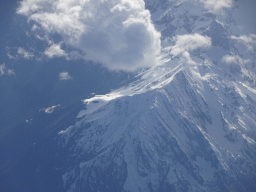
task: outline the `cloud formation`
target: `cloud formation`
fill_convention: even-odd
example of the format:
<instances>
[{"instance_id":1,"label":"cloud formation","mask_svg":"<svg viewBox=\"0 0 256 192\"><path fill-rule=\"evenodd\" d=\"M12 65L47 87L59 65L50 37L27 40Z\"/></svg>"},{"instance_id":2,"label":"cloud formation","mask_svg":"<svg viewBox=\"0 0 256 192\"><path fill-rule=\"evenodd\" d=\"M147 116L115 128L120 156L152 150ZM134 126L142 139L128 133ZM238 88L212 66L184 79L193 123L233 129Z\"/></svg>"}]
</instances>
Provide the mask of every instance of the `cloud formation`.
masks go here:
<instances>
[{"instance_id":1,"label":"cloud formation","mask_svg":"<svg viewBox=\"0 0 256 192\"><path fill-rule=\"evenodd\" d=\"M199 0L200 2L204 4L205 8L206 8L213 12L217 12L222 9L225 8L231 8L233 5L233 0Z\"/></svg>"},{"instance_id":2,"label":"cloud formation","mask_svg":"<svg viewBox=\"0 0 256 192\"><path fill-rule=\"evenodd\" d=\"M60 44L53 44L45 50L44 54L48 57L50 58L57 57L67 56L67 53L63 50L61 49Z\"/></svg>"},{"instance_id":3,"label":"cloud formation","mask_svg":"<svg viewBox=\"0 0 256 192\"><path fill-rule=\"evenodd\" d=\"M191 64L195 64L195 62L191 59L190 52L191 52L198 49L205 49L210 47L212 42L211 43L211 38L207 36L203 36L197 33L193 34L179 35L175 36L171 39L174 44L174 46L167 47L163 50L169 50L170 55L171 55L174 57L178 57L182 60L185 60L186 63Z\"/></svg>"},{"instance_id":4,"label":"cloud formation","mask_svg":"<svg viewBox=\"0 0 256 192\"><path fill-rule=\"evenodd\" d=\"M170 50L171 55L175 56L182 55L186 54L185 55L189 54L190 51L193 51L199 48L206 48L211 46L211 38L207 36L203 36L197 33L194 34L178 35L172 38L175 42L175 45L171 47L171 52Z\"/></svg>"},{"instance_id":5,"label":"cloud formation","mask_svg":"<svg viewBox=\"0 0 256 192\"><path fill-rule=\"evenodd\" d=\"M34 57L34 54L29 52L30 51L27 51L23 48L19 47L17 52L18 54L26 59L30 59Z\"/></svg>"},{"instance_id":6,"label":"cloud formation","mask_svg":"<svg viewBox=\"0 0 256 192\"><path fill-rule=\"evenodd\" d=\"M9 58L10 59L16 59L16 57L12 56L8 51L7 55Z\"/></svg>"},{"instance_id":7,"label":"cloud formation","mask_svg":"<svg viewBox=\"0 0 256 192\"><path fill-rule=\"evenodd\" d=\"M63 72L59 73L59 80L69 80L73 78L67 73L69 72Z\"/></svg>"},{"instance_id":8,"label":"cloud formation","mask_svg":"<svg viewBox=\"0 0 256 192\"><path fill-rule=\"evenodd\" d=\"M224 57L223 55L222 61L228 64L234 63L238 63L238 61L239 57L237 56L229 55L225 55Z\"/></svg>"},{"instance_id":9,"label":"cloud formation","mask_svg":"<svg viewBox=\"0 0 256 192\"><path fill-rule=\"evenodd\" d=\"M231 39L238 40L242 42L246 45L249 50L253 50L254 48L255 46L256 48L256 34L252 34L247 36L246 35L237 37L235 36L231 36Z\"/></svg>"},{"instance_id":10,"label":"cloud formation","mask_svg":"<svg viewBox=\"0 0 256 192\"><path fill-rule=\"evenodd\" d=\"M15 75L15 73L13 69L8 69L5 64L6 63L4 63L0 65L0 76L7 75Z\"/></svg>"},{"instance_id":11,"label":"cloud formation","mask_svg":"<svg viewBox=\"0 0 256 192\"><path fill-rule=\"evenodd\" d=\"M25 15L31 20L37 22L47 35L56 33L61 35L64 43L82 51L86 60L91 60L96 63L100 63L112 70L121 70L132 71L142 67L149 67L158 63L158 57L161 48L160 41L160 34L155 28L151 21L150 13L145 7L143 0L85 0L81 1L73 0L66 1L60 0L23 0L18 8L17 13ZM65 56L64 52L59 51L62 50L54 44L45 53L48 57L59 56ZM50 55L50 49L58 50L56 54Z\"/></svg>"},{"instance_id":12,"label":"cloud formation","mask_svg":"<svg viewBox=\"0 0 256 192\"><path fill-rule=\"evenodd\" d=\"M237 64L241 63L240 64L244 63L245 64L251 61L249 60L251 59L244 60L240 57L237 55L226 55L222 57L222 62L223 62L227 64Z\"/></svg>"}]
</instances>

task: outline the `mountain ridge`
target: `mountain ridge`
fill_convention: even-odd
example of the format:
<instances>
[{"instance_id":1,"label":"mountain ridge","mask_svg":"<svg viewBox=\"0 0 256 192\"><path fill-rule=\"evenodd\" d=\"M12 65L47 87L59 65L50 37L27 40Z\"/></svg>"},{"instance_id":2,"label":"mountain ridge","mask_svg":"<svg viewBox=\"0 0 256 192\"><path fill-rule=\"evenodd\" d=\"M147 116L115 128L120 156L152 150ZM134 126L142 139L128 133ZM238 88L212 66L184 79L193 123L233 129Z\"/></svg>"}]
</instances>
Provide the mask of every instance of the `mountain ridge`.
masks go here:
<instances>
[{"instance_id":1,"label":"mountain ridge","mask_svg":"<svg viewBox=\"0 0 256 192\"><path fill-rule=\"evenodd\" d=\"M190 70L183 68L175 73L173 79L165 86L140 94L118 98L110 102L92 113L87 115L75 125L62 133L64 137L76 138L72 148L75 157L79 159L80 154L91 156L90 160L83 162L82 158L79 167L78 163L71 172L65 174L64 178L74 177L80 182L74 181L68 191L78 190L82 188L91 191L100 190L97 183L99 178L94 176L102 173L110 174L116 180L120 173L114 170L120 170L127 177L118 191L168 191L172 189L176 191L196 191L221 190L221 186L218 186L218 176L226 177L227 182L231 182L231 186L225 186L221 191L244 191L249 189L244 186L235 187L238 181L237 176L238 172L233 169L234 163L246 160L248 163L240 164L238 170L243 166L250 166L251 169L245 169L251 176L256 177L253 171L255 152L255 141L249 137L250 131L255 134L252 120L250 130L243 131L243 127L232 127L232 117L225 117L230 111L222 111L217 108L223 104L210 103L209 99L205 100L204 95L198 91L198 85L195 80L189 77ZM222 96L227 95L225 99L236 93L235 91L227 87L220 87L226 90ZM238 99L250 102L250 96L247 100L237 95L234 100ZM180 175L186 175L183 179L175 172L180 165ZM212 89L208 82L204 82L204 89ZM172 171L165 170L170 164L175 164ZM226 101L227 107L233 108L232 99L230 103ZM109 167L113 162L117 162L115 167ZM246 149L252 154L246 156ZM107 189L102 180L103 190ZM165 168L157 167L163 163ZM79 176L73 172L80 172ZM165 173L165 179L161 179ZM77 184L81 182L83 186ZM251 104L248 108L253 107ZM231 111L236 114L235 110ZM176 184L174 181L176 176ZM118 190L113 188L110 190Z\"/></svg>"},{"instance_id":2,"label":"mountain ridge","mask_svg":"<svg viewBox=\"0 0 256 192\"><path fill-rule=\"evenodd\" d=\"M104 95L97 95L84 101L86 107L78 114L76 124L59 132L59 145L65 152L67 159L64 167L60 167L65 190L70 192L75 191L205 191L255 191L256 169L256 114L255 35L247 33L236 25L233 13L234 8L227 4L220 8L214 4L206 4L210 1L155 1L145 0L146 8L150 10L152 21L162 35L162 52L160 58L161 64L143 71L136 76L138 80L126 86Z\"/></svg>"}]
</instances>

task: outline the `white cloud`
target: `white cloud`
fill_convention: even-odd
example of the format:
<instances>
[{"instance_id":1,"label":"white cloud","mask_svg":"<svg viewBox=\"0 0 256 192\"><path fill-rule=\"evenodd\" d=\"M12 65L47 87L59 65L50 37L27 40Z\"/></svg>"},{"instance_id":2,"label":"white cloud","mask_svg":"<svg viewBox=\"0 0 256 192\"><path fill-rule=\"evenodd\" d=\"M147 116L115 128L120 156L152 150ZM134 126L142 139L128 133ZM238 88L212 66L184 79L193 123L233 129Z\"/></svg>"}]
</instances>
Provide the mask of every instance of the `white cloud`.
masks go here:
<instances>
[{"instance_id":1,"label":"white cloud","mask_svg":"<svg viewBox=\"0 0 256 192\"><path fill-rule=\"evenodd\" d=\"M36 25L33 25L32 29L31 27L32 31L34 31L38 29L40 28Z\"/></svg>"},{"instance_id":2,"label":"white cloud","mask_svg":"<svg viewBox=\"0 0 256 192\"><path fill-rule=\"evenodd\" d=\"M5 65L5 64L4 62L1 66L0 64L0 76L7 75L15 75L15 73L13 69L8 69Z\"/></svg>"},{"instance_id":3,"label":"white cloud","mask_svg":"<svg viewBox=\"0 0 256 192\"><path fill-rule=\"evenodd\" d=\"M237 37L235 36L231 36L231 39L238 40L242 42L246 45L248 49L253 50L254 48L255 46L256 48L256 34L252 34L247 36L246 35Z\"/></svg>"},{"instance_id":4,"label":"white cloud","mask_svg":"<svg viewBox=\"0 0 256 192\"><path fill-rule=\"evenodd\" d=\"M233 5L233 0L198 0L203 3L205 7L206 8L213 12L218 12L220 10L224 8L231 8Z\"/></svg>"},{"instance_id":5,"label":"white cloud","mask_svg":"<svg viewBox=\"0 0 256 192\"><path fill-rule=\"evenodd\" d=\"M61 72L59 75L59 80L69 80L73 78L67 73L69 72Z\"/></svg>"},{"instance_id":6,"label":"white cloud","mask_svg":"<svg viewBox=\"0 0 256 192\"><path fill-rule=\"evenodd\" d=\"M239 62L237 61L237 57L235 56L229 55L225 55L224 57L223 55L222 61L228 64L235 63Z\"/></svg>"},{"instance_id":7,"label":"white cloud","mask_svg":"<svg viewBox=\"0 0 256 192\"><path fill-rule=\"evenodd\" d=\"M199 34L195 34L178 35L173 38L173 39L175 42L175 46L171 47L171 52L170 52L173 56L177 56L185 53L187 54L188 52L193 51L199 48L206 48L211 46L211 38L207 36L203 36Z\"/></svg>"},{"instance_id":8,"label":"white cloud","mask_svg":"<svg viewBox=\"0 0 256 192\"><path fill-rule=\"evenodd\" d=\"M7 75L16 75L14 71L14 69L8 69L7 71Z\"/></svg>"},{"instance_id":9,"label":"white cloud","mask_svg":"<svg viewBox=\"0 0 256 192\"><path fill-rule=\"evenodd\" d=\"M186 63L191 64L195 64L195 62L191 59L190 54L190 52L200 48L207 48L211 46L211 38L207 36L203 36L199 34L196 33L194 34L178 35L172 38L172 41L174 41L176 45L165 48L168 50L169 49L170 50L170 54L175 57L180 57L183 61L185 58Z\"/></svg>"},{"instance_id":10,"label":"white cloud","mask_svg":"<svg viewBox=\"0 0 256 192\"><path fill-rule=\"evenodd\" d=\"M55 112L53 111L55 110L62 105L58 104L58 105L45 108L38 110L40 111L38 112L43 111L48 114ZM26 123L28 121L29 122L27 119Z\"/></svg>"},{"instance_id":11,"label":"white cloud","mask_svg":"<svg viewBox=\"0 0 256 192\"><path fill-rule=\"evenodd\" d=\"M25 15L31 20L36 21L45 32L48 35L55 33L60 34L63 38L63 42L74 47L75 49L79 49L85 54L84 59L100 63L112 70L122 70L133 71L141 67L149 67L158 63L158 55L161 49L160 40L160 33L156 31L150 17L150 12L145 9L144 0L85 0L81 1L73 0L66 1L62 0L23 0L21 3L17 13Z\"/></svg>"},{"instance_id":12,"label":"white cloud","mask_svg":"<svg viewBox=\"0 0 256 192\"><path fill-rule=\"evenodd\" d=\"M1 76L5 74L5 64L1 64L3 65L0 65L0 76Z\"/></svg>"},{"instance_id":13,"label":"white cloud","mask_svg":"<svg viewBox=\"0 0 256 192\"><path fill-rule=\"evenodd\" d=\"M27 51L23 48L19 47L17 53L26 59L29 59L34 57L33 53L31 53Z\"/></svg>"},{"instance_id":14,"label":"white cloud","mask_svg":"<svg viewBox=\"0 0 256 192\"><path fill-rule=\"evenodd\" d=\"M9 58L10 59L15 59L17 58L13 56L9 53L7 53L7 55Z\"/></svg>"},{"instance_id":15,"label":"white cloud","mask_svg":"<svg viewBox=\"0 0 256 192\"><path fill-rule=\"evenodd\" d=\"M226 55L222 57L222 62L224 62L228 64L232 64L233 63L237 64L242 63L246 64L247 63L251 61L249 60L244 60L240 57L237 55Z\"/></svg>"},{"instance_id":16,"label":"white cloud","mask_svg":"<svg viewBox=\"0 0 256 192\"><path fill-rule=\"evenodd\" d=\"M63 50L61 49L60 44L54 44L52 45L45 50L44 54L50 58L57 57L67 56L67 53Z\"/></svg>"}]
</instances>

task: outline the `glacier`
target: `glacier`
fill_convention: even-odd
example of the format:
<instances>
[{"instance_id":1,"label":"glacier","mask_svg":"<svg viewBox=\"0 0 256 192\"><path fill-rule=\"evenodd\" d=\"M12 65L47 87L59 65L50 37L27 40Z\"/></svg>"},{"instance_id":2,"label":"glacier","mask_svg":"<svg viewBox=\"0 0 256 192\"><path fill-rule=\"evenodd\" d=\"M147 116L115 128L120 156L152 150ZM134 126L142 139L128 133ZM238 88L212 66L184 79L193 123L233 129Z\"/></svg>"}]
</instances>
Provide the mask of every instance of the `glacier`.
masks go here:
<instances>
[{"instance_id":1,"label":"glacier","mask_svg":"<svg viewBox=\"0 0 256 192\"><path fill-rule=\"evenodd\" d=\"M70 192L77 191L125 191L129 192L154 191L256 191L256 79L255 54L256 38L255 34L250 34L237 26L233 13L234 9L225 8L218 13L213 12L208 9L200 2L186 1L145 0L146 8L150 10L155 27L162 33L162 64L143 71L137 75L138 79L129 85L113 91L106 95L97 95L92 98L84 100L86 108L78 114L76 124L58 133L61 140L60 145L69 153L66 170L62 177L65 189ZM173 37L188 34L198 34L212 39L210 48L199 47L191 50L187 50L188 56L171 54L175 44Z\"/></svg>"}]
</instances>

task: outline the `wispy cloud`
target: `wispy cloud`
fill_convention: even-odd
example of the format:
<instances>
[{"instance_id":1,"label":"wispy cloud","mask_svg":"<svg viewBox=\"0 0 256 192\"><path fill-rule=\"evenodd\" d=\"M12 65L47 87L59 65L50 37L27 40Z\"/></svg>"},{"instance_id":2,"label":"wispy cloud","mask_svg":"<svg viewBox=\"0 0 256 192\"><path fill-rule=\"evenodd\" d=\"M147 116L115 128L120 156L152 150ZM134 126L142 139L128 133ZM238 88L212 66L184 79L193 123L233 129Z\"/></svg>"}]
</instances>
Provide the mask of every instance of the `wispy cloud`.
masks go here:
<instances>
[{"instance_id":1,"label":"wispy cloud","mask_svg":"<svg viewBox=\"0 0 256 192\"><path fill-rule=\"evenodd\" d=\"M69 80L73 78L69 75L69 73L68 72L63 72L59 73L59 80Z\"/></svg>"},{"instance_id":2,"label":"wispy cloud","mask_svg":"<svg viewBox=\"0 0 256 192\"><path fill-rule=\"evenodd\" d=\"M175 46L172 47L170 53L175 56L182 54L185 52L189 52L195 50L199 48L206 48L211 46L211 38L207 36L203 36L199 34L195 34L178 35L173 38L173 39L175 42Z\"/></svg>"},{"instance_id":3,"label":"wispy cloud","mask_svg":"<svg viewBox=\"0 0 256 192\"><path fill-rule=\"evenodd\" d=\"M245 35L237 37L235 36L231 36L231 39L237 40L242 42L246 45L248 49L253 50L254 48L255 46L256 48L256 34L252 34L247 36Z\"/></svg>"},{"instance_id":4,"label":"wispy cloud","mask_svg":"<svg viewBox=\"0 0 256 192\"><path fill-rule=\"evenodd\" d=\"M67 1L58 0L54 1L36 0L22 0L18 9L17 13L25 15L31 20L36 21L41 28L49 35L55 33L60 34L63 38L63 42L68 45L81 50L84 54L84 59L93 61L96 63L100 63L112 70L122 70L133 71L141 67L149 67L158 63L158 55L161 49L160 40L160 34L155 28L151 21L150 13L145 7L143 0L107 0L109 1L95 0L77 1L73 0ZM53 57L50 53L46 51L46 55ZM65 55L59 50L60 55ZM55 50L60 47L54 46Z\"/></svg>"},{"instance_id":5,"label":"wispy cloud","mask_svg":"<svg viewBox=\"0 0 256 192\"><path fill-rule=\"evenodd\" d=\"M14 56L13 56L9 53L7 53L7 55L9 58L10 59L18 59Z\"/></svg>"},{"instance_id":6,"label":"wispy cloud","mask_svg":"<svg viewBox=\"0 0 256 192\"><path fill-rule=\"evenodd\" d=\"M7 75L15 75L15 73L13 69L8 69L5 64L6 63L4 63L0 65L0 76Z\"/></svg>"},{"instance_id":7,"label":"wispy cloud","mask_svg":"<svg viewBox=\"0 0 256 192\"><path fill-rule=\"evenodd\" d=\"M206 8L213 12L217 12L224 8L231 8L233 5L233 0L199 0L200 2L204 4L205 8Z\"/></svg>"},{"instance_id":8,"label":"wispy cloud","mask_svg":"<svg viewBox=\"0 0 256 192\"><path fill-rule=\"evenodd\" d=\"M231 63L236 64L243 63L245 64L251 61L249 59L245 60L244 60L240 57L237 55L226 55L222 57L222 62L226 63L227 64L233 64Z\"/></svg>"},{"instance_id":9,"label":"wispy cloud","mask_svg":"<svg viewBox=\"0 0 256 192\"><path fill-rule=\"evenodd\" d=\"M200 48L202 49L209 48L211 45L211 38L207 36L203 36L197 33L194 34L178 35L172 38L173 43L174 41L174 46L171 46L164 49L166 50L170 50L170 54L174 57L178 57L182 59L183 60L185 59L187 63L194 64L196 63L191 59L190 54L190 52Z\"/></svg>"},{"instance_id":10,"label":"wispy cloud","mask_svg":"<svg viewBox=\"0 0 256 192\"><path fill-rule=\"evenodd\" d=\"M26 59L30 59L34 57L34 54L28 51L27 51L23 48L19 47L17 52L18 54Z\"/></svg>"},{"instance_id":11,"label":"wispy cloud","mask_svg":"<svg viewBox=\"0 0 256 192\"><path fill-rule=\"evenodd\" d=\"M61 106L59 103L58 105L45 108L38 110L40 111L38 112L43 111L48 114L51 114L52 113ZM29 122L28 119L27 121Z\"/></svg>"},{"instance_id":12,"label":"wispy cloud","mask_svg":"<svg viewBox=\"0 0 256 192\"><path fill-rule=\"evenodd\" d=\"M169 47L170 51L170 54L174 56L174 57L178 56L186 59L190 62L193 63L190 57L190 52L200 48L206 48L210 47L212 43L211 38L207 36L203 36L197 33L193 34L181 35L174 36L172 40L176 43L174 44L176 45Z\"/></svg>"}]
</instances>

